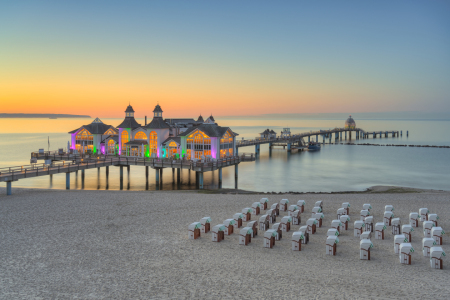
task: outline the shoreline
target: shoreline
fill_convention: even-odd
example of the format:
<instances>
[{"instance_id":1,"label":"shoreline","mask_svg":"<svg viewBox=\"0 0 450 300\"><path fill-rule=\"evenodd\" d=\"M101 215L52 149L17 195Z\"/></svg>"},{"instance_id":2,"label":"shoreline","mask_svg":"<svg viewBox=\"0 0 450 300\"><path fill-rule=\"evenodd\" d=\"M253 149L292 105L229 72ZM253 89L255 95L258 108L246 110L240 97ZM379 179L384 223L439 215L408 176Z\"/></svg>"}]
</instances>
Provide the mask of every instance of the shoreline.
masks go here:
<instances>
[{"instance_id":1,"label":"shoreline","mask_svg":"<svg viewBox=\"0 0 450 300\"><path fill-rule=\"evenodd\" d=\"M64 192L62 191L70 192L74 191L83 192L134 192L167 193L186 193L211 194L225 194L248 195L329 195L352 194L394 194L417 193L450 193L450 190L445 190L425 189L396 186L392 186L376 185L367 188L362 191L345 191L323 192L296 192L292 191L286 192L262 192L238 189L191 189L167 190L142 190L138 189L134 190L121 190L89 189L73 189L69 190L53 188L20 187L14 187L12 196L16 193L14 191L53 191ZM6 187L0 187L0 194L6 194Z\"/></svg>"}]
</instances>

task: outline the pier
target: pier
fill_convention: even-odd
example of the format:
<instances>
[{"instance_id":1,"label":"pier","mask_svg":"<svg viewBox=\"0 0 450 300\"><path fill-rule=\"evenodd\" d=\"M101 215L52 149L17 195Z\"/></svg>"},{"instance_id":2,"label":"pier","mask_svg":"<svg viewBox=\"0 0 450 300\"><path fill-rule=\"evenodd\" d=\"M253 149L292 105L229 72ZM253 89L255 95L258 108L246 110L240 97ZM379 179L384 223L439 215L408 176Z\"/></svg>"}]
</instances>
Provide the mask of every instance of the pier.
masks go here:
<instances>
[{"instance_id":1,"label":"pier","mask_svg":"<svg viewBox=\"0 0 450 300\"><path fill-rule=\"evenodd\" d=\"M222 168L234 166L235 170L235 187L237 190L238 184L238 163L255 161L255 154L244 154L232 156L221 159L206 161L182 160L178 159L160 158L122 157L91 157L87 155L59 154L55 152L32 152L32 159L39 160L46 160L46 163L12 167L0 168L0 182L6 182L7 186L7 195L12 195L12 182L23 179L41 176L52 176L53 174L66 173L66 189L70 190L70 179L71 173L81 171L82 187L84 184L84 170L97 168L100 173L100 168L105 168L106 177L108 183L109 175L109 166L115 166L120 168L120 189L123 190L123 169L126 167L129 179L130 166L141 166L145 168L146 182L148 188L149 167L155 170L156 184L158 187L162 185L162 178L163 170L171 168L173 173L177 172L176 181L180 185L180 173L182 169L185 169L196 172L196 185L199 189L203 189L203 174L206 172L218 171L219 177L219 189L222 185Z\"/></svg>"},{"instance_id":2,"label":"pier","mask_svg":"<svg viewBox=\"0 0 450 300\"><path fill-rule=\"evenodd\" d=\"M155 169L156 186L161 188L163 170L171 167L174 183L180 184L180 174L183 169L196 172L195 182L198 189L204 189L203 180L204 173L218 171L219 188L222 188L222 168L234 166L235 172L235 188L238 189L238 165L242 162L254 162L260 153L260 145L269 143L269 150L277 146L283 147L289 152L301 151L307 148L305 140L319 142L319 136L322 137L322 143L346 139L352 140L352 135L357 139L364 139L380 137L399 137L399 131L379 131L367 132L359 128L336 128L328 130L313 131L282 137L264 138L236 141L234 155L219 159L194 159L164 158L150 158L139 156L78 154L70 153L62 153L58 151L52 151L32 152L31 157L32 165L0 168L0 182L7 182L7 195L12 195L12 182L39 176L50 176L50 181L53 174L66 173L66 189L70 191L70 179L71 173L81 171L81 182L84 187L85 170L97 168L99 173L101 168L105 168L106 179L108 184L110 166L120 167L120 189L123 190L123 175L125 166L129 180L130 172L130 166L141 166L145 168L146 185L148 189L149 168ZM245 154L239 154L239 147L255 146L255 153ZM45 163L38 164L37 160L45 160Z\"/></svg>"},{"instance_id":3,"label":"pier","mask_svg":"<svg viewBox=\"0 0 450 300\"><path fill-rule=\"evenodd\" d=\"M312 141L315 142L319 142L319 136L323 138L321 142L325 144L328 139L330 144L333 140L347 140L347 136L350 141L353 133L356 140L363 139L381 137L384 135L385 138L390 137L399 137L399 131L394 130L384 131L379 131L367 132L360 128L349 129L347 128L336 128L328 130L323 130L307 132L293 135L289 137L259 138L248 140L236 140L236 152L238 152L238 148L242 147L255 146L255 155L260 154L260 145L265 144L269 144L269 150L276 146L281 146L289 152L291 152L294 147L299 150L306 148L306 143L304 139L307 139L308 143Z\"/></svg>"}]
</instances>

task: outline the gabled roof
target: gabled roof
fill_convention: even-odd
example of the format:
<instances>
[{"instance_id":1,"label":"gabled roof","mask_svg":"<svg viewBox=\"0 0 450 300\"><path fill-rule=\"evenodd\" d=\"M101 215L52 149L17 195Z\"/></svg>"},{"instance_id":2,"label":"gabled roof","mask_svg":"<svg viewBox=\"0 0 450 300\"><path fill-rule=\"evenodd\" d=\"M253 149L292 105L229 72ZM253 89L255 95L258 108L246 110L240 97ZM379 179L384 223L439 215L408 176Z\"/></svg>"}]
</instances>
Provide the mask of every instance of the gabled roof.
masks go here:
<instances>
[{"instance_id":1,"label":"gabled roof","mask_svg":"<svg viewBox=\"0 0 450 300\"><path fill-rule=\"evenodd\" d=\"M268 134L271 132L269 131L271 130L267 129L260 134Z\"/></svg>"},{"instance_id":2,"label":"gabled roof","mask_svg":"<svg viewBox=\"0 0 450 300\"><path fill-rule=\"evenodd\" d=\"M179 145L180 145L181 141L181 138L179 137L170 137L166 139L162 144L164 147L166 143L171 143L169 142L173 141Z\"/></svg>"},{"instance_id":3,"label":"gabled roof","mask_svg":"<svg viewBox=\"0 0 450 300\"><path fill-rule=\"evenodd\" d=\"M134 129L142 126L138 123L137 122L134 117L125 117L124 121L119 125L118 124L117 128L129 128Z\"/></svg>"},{"instance_id":4,"label":"gabled roof","mask_svg":"<svg viewBox=\"0 0 450 300\"><path fill-rule=\"evenodd\" d=\"M142 128L151 129L157 129L170 128L170 126L165 122L164 121L161 117L154 117L152 121L148 124Z\"/></svg>"},{"instance_id":5,"label":"gabled roof","mask_svg":"<svg viewBox=\"0 0 450 300\"><path fill-rule=\"evenodd\" d=\"M187 136L196 131L197 129L203 132L210 137L221 137L231 128L227 127L222 127L215 124L200 124L202 125L192 127L183 132L179 134L180 138L182 136ZM234 134L231 130L229 131L233 134Z\"/></svg>"},{"instance_id":6,"label":"gabled roof","mask_svg":"<svg viewBox=\"0 0 450 300\"><path fill-rule=\"evenodd\" d=\"M101 143L106 143L107 140L110 139L114 140L116 144L117 143L119 142L119 138L116 134L116 136L114 136L111 135L107 137L102 140Z\"/></svg>"},{"instance_id":7,"label":"gabled roof","mask_svg":"<svg viewBox=\"0 0 450 300\"><path fill-rule=\"evenodd\" d=\"M116 130L113 126L105 124L102 122L97 118L90 124L81 126L80 128L74 130L69 132L71 134L76 132L82 129L83 128L90 132L92 134L104 134L107 130L111 128L115 130L116 132Z\"/></svg>"},{"instance_id":8,"label":"gabled roof","mask_svg":"<svg viewBox=\"0 0 450 300\"><path fill-rule=\"evenodd\" d=\"M197 122L202 122L203 124L204 120L201 114L200 115L197 120Z\"/></svg>"},{"instance_id":9,"label":"gabled roof","mask_svg":"<svg viewBox=\"0 0 450 300\"><path fill-rule=\"evenodd\" d=\"M207 118L205 122L204 120L204 123L209 124L215 124L215 121L213 117L212 118L212 114L208 119Z\"/></svg>"}]
</instances>

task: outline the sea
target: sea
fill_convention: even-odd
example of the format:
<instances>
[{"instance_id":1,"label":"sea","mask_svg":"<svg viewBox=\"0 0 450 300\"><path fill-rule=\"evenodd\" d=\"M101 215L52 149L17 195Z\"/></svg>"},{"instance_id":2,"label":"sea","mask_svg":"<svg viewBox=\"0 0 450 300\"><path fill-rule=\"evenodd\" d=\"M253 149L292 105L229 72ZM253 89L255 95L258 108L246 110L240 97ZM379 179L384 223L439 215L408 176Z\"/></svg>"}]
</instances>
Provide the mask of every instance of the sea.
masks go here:
<instances>
[{"instance_id":1,"label":"sea","mask_svg":"<svg viewBox=\"0 0 450 300\"><path fill-rule=\"evenodd\" d=\"M261 192L326 192L363 191L372 186L379 185L397 186L441 190L450 190L450 148L390 147L347 145L353 143L450 146L450 113L431 113L409 112L406 113L354 113L352 116L356 122L357 127L369 132L392 130L402 131L402 135L398 137L340 140L334 144L326 144L318 151L303 151L291 154L281 147L274 148L270 151L268 145L261 145L260 154L255 162L246 162L239 164L238 189ZM54 150L67 147L69 136L68 132L90 122L94 119L82 118L50 119L38 118L0 118L0 168L30 164L31 152L36 151L40 148ZM343 127L348 114L297 114L225 117L214 117L220 126L227 126L240 135L236 139L253 139L266 129L272 129L278 134L285 128L289 128L292 134ZM13 188L18 187L65 189L65 174L56 174L50 182L49 176L20 180L13 183ZM195 189L195 173L184 169L181 174L181 186L175 183L171 169L164 169L162 190ZM107 188L104 167L99 174L96 169L86 170L84 189L92 190L96 189L103 190ZM125 189L134 190L146 190L145 168L137 166L132 166L128 185L125 175ZM223 188L235 189L235 167L223 168ZM204 186L208 189L218 189L218 171L205 173ZM110 170L108 190L119 190L119 168L112 167ZM71 189L81 189L81 175L72 174L71 179ZM154 170L150 169L148 190L157 190ZM116 126L121 123L122 118L100 118L104 123ZM254 153L255 146L239 148L239 153ZM144 124L144 119L137 118L138 123Z\"/></svg>"}]
</instances>

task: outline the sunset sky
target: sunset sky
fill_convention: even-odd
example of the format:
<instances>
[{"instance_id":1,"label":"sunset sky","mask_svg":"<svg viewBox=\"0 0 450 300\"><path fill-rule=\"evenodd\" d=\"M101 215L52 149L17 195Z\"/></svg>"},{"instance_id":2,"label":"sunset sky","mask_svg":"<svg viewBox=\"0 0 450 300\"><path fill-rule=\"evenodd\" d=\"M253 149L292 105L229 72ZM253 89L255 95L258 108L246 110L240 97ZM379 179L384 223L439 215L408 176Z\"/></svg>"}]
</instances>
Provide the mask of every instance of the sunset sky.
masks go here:
<instances>
[{"instance_id":1,"label":"sunset sky","mask_svg":"<svg viewBox=\"0 0 450 300\"><path fill-rule=\"evenodd\" d=\"M137 116L150 115L158 100L167 117L196 116L200 113L221 116L284 113L419 111L450 111L450 1L64 1L1 1L0 9L0 113L67 113L106 117L121 117L129 101L135 109Z\"/></svg>"}]
</instances>

